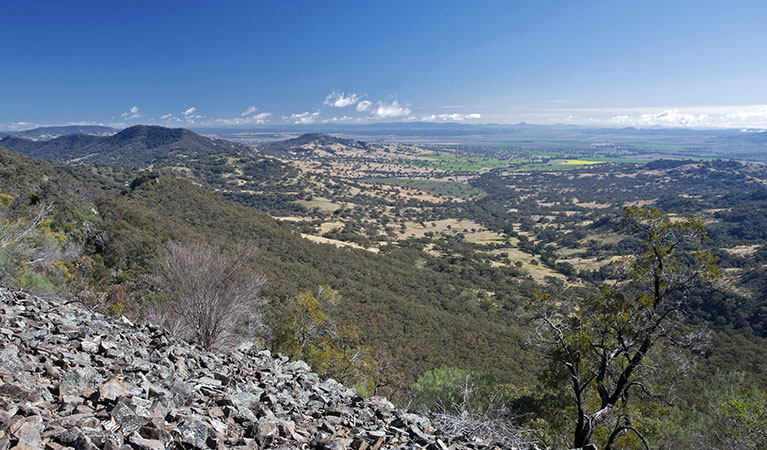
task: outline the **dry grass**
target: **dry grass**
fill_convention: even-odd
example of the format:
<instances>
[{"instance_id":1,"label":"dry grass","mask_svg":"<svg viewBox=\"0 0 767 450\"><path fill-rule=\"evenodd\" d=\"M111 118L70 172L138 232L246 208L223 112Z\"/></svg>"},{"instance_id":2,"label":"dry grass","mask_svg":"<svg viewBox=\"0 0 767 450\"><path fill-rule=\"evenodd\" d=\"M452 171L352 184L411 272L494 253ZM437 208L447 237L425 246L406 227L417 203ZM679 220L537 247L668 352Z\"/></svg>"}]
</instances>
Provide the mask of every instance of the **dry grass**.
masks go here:
<instances>
[{"instance_id":1,"label":"dry grass","mask_svg":"<svg viewBox=\"0 0 767 450\"><path fill-rule=\"evenodd\" d=\"M536 282L543 283L546 277L553 277L565 281L566 277L544 265L540 261L540 259L515 247L510 247L490 251L491 254L496 254L507 253L511 264L506 264L500 263L495 265L516 265L516 263L521 263L521 269L531 276ZM530 262L533 260L538 261L538 266Z\"/></svg>"},{"instance_id":2,"label":"dry grass","mask_svg":"<svg viewBox=\"0 0 767 450\"><path fill-rule=\"evenodd\" d=\"M340 229L344 227L344 223L340 221L337 221L333 222L326 222L321 224L319 228L319 230L320 234L324 234L328 232Z\"/></svg>"},{"instance_id":3,"label":"dry grass","mask_svg":"<svg viewBox=\"0 0 767 450\"><path fill-rule=\"evenodd\" d=\"M418 238L425 236L426 232L441 233L464 233L468 235L473 234L487 232L487 230L479 224L471 220L465 219L445 219L432 222L424 222L424 226L416 222L406 222L404 232L400 232L401 238L405 239L413 237ZM474 232L470 231L474 228Z\"/></svg>"},{"instance_id":4,"label":"dry grass","mask_svg":"<svg viewBox=\"0 0 767 450\"><path fill-rule=\"evenodd\" d=\"M348 242L307 234L302 233L301 236L306 239L307 239L316 243L334 245L340 248L346 247L364 250L374 253L378 253L379 249L374 247L372 248L367 248L359 245L355 243Z\"/></svg>"},{"instance_id":5,"label":"dry grass","mask_svg":"<svg viewBox=\"0 0 767 450\"><path fill-rule=\"evenodd\" d=\"M323 212L329 212L331 213L341 208L341 205L330 200L322 197L315 197L311 200L299 200L294 202L310 210L317 208Z\"/></svg>"},{"instance_id":6,"label":"dry grass","mask_svg":"<svg viewBox=\"0 0 767 450\"><path fill-rule=\"evenodd\" d=\"M755 253L761 246L760 244L756 244L752 245L741 245L730 248L723 248L723 250L733 255L744 257L749 257L754 255Z\"/></svg>"},{"instance_id":7,"label":"dry grass","mask_svg":"<svg viewBox=\"0 0 767 450\"><path fill-rule=\"evenodd\" d=\"M572 203L577 206L586 208L595 209L601 209L608 208L612 205L609 203L587 202L580 202L578 198L573 198Z\"/></svg>"},{"instance_id":8,"label":"dry grass","mask_svg":"<svg viewBox=\"0 0 767 450\"><path fill-rule=\"evenodd\" d=\"M487 244L501 242L505 241L505 237L498 233L490 231L480 231L476 232L471 232L466 235L465 240L472 243L479 244Z\"/></svg>"},{"instance_id":9,"label":"dry grass","mask_svg":"<svg viewBox=\"0 0 767 450\"><path fill-rule=\"evenodd\" d=\"M287 216L273 216L274 219L279 221L292 222L297 222L310 221L315 219L311 217Z\"/></svg>"}]
</instances>

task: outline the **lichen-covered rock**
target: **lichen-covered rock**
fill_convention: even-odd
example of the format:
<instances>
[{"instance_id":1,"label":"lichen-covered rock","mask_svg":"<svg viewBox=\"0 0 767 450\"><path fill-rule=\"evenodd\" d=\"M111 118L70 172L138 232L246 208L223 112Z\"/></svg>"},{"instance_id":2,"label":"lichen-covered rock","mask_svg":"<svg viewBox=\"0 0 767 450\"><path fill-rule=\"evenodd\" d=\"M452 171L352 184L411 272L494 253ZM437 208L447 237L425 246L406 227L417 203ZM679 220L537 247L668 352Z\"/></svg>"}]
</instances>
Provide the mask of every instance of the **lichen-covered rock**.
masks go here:
<instances>
[{"instance_id":1,"label":"lichen-covered rock","mask_svg":"<svg viewBox=\"0 0 767 450\"><path fill-rule=\"evenodd\" d=\"M434 428L426 418L400 411L385 399L376 397L365 400L332 379L323 381L302 361L289 362L286 357L277 357L246 344L226 353L206 352L189 343L173 339L166 331L153 325L135 325L126 320L114 320L78 305L54 299L43 299L0 287L0 448L26 448L108 450L307 448L371 450L395 448L419 449L500 448L491 443L480 443L471 436L449 436Z\"/></svg>"}]
</instances>

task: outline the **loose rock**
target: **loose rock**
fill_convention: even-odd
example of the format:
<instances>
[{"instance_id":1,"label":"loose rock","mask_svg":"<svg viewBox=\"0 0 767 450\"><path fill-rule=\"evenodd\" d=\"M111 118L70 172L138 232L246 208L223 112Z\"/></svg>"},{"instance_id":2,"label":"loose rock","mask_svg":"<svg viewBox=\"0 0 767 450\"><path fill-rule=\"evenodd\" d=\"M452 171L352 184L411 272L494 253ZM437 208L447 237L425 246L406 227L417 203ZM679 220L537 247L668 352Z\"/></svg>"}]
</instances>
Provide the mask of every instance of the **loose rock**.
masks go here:
<instances>
[{"instance_id":1,"label":"loose rock","mask_svg":"<svg viewBox=\"0 0 767 450\"><path fill-rule=\"evenodd\" d=\"M166 331L154 325L138 325L126 320L114 320L73 303L35 297L0 286L0 447L91 450L229 449L286 448L364 449L422 449L501 448L493 443L476 441L473 436L450 436L433 427L426 418L400 411L385 399L376 397L365 400L332 379L323 381L302 361L292 361L246 344L225 353L205 352L190 343L175 339Z\"/></svg>"}]
</instances>

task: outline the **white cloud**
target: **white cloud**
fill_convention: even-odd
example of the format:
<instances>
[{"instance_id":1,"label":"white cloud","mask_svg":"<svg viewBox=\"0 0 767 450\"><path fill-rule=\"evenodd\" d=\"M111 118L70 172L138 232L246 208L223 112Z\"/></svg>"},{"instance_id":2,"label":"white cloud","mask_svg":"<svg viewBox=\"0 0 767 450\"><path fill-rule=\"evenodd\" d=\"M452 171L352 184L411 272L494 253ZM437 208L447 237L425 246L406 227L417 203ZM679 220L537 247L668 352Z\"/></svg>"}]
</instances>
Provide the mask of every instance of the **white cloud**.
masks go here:
<instances>
[{"instance_id":1,"label":"white cloud","mask_svg":"<svg viewBox=\"0 0 767 450\"><path fill-rule=\"evenodd\" d=\"M343 116L341 117L332 117L328 119L325 119L321 122L325 123L340 122L358 121L361 119L350 116Z\"/></svg>"},{"instance_id":2,"label":"white cloud","mask_svg":"<svg viewBox=\"0 0 767 450\"><path fill-rule=\"evenodd\" d=\"M666 108L658 112L633 112L614 115L608 120L613 124L642 127L678 127L701 128L761 128L767 126L767 105L748 105L744 106L690 107ZM599 123L603 121L598 118L590 121Z\"/></svg>"},{"instance_id":3,"label":"white cloud","mask_svg":"<svg viewBox=\"0 0 767 450\"><path fill-rule=\"evenodd\" d=\"M255 106L249 106L244 112L239 115L242 117L248 116L256 112L259 109Z\"/></svg>"},{"instance_id":4,"label":"white cloud","mask_svg":"<svg viewBox=\"0 0 767 450\"><path fill-rule=\"evenodd\" d=\"M170 113L161 116L160 119L163 120L167 121L168 123L172 123L176 124L184 122L185 119L180 118Z\"/></svg>"},{"instance_id":5,"label":"white cloud","mask_svg":"<svg viewBox=\"0 0 767 450\"><path fill-rule=\"evenodd\" d=\"M465 115L457 113L452 114L435 114L425 115L421 117L422 121L432 122L439 121L459 121L481 119L481 114L477 113L473 113Z\"/></svg>"},{"instance_id":6,"label":"white cloud","mask_svg":"<svg viewBox=\"0 0 767 450\"><path fill-rule=\"evenodd\" d=\"M399 104L396 100L390 103L388 103L379 101L372 110L372 114L377 118L382 119L388 119L406 116L411 113L411 109L405 106Z\"/></svg>"},{"instance_id":7,"label":"white cloud","mask_svg":"<svg viewBox=\"0 0 767 450\"><path fill-rule=\"evenodd\" d=\"M14 122L1 126L0 129L10 131L20 131L33 128L37 128L41 125L30 122L22 121L17 121L19 122Z\"/></svg>"},{"instance_id":8,"label":"white cloud","mask_svg":"<svg viewBox=\"0 0 767 450\"><path fill-rule=\"evenodd\" d=\"M142 116L139 112L139 107L137 106L133 106L128 110L130 111L121 114L122 119L130 120L142 117Z\"/></svg>"},{"instance_id":9,"label":"white cloud","mask_svg":"<svg viewBox=\"0 0 767 450\"><path fill-rule=\"evenodd\" d=\"M671 126L692 127L704 125L708 119L708 114L683 113L678 109L668 109L658 113L650 113L642 114L639 118L640 124L648 126Z\"/></svg>"},{"instance_id":10,"label":"white cloud","mask_svg":"<svg viewBox=\"0 0 767 450\"><path fill-rule=\"evenodd\" d=\"M343 92L333 91L324 99L324 104L328 106L337 107L341 108L351 106L359 101L359 96L354 93L346 94Z\"/></svg>"},{"instance_id":11,"label":"white cloud","mask_svg":"<svg viewBox=\"0 0 767 450\"><path fill-rule=\"evenodd\" d=\"M357 104L356 109L357 111L362 112L368 111L372 105L372 102L367 100L362 100Z\"/></svg>"},{"instance_id":12,"label":"white cloud","mask_svg":"<svg viewBox=\"0 0 767 450\"><path fill-rule=\"evenodd\" d=\"M224 125L228 126L235 125L245 125L264 124L271 118L272 114L267 112L263 112L246 117L226 118L217 118L203 124L216 125Z\"/></svg>"},{"instance_id":13,"label":"white cloud","mask_svg":"<svg viewBox=\"0 0 767 450\"><path fill-rule=\"evenodd\" d=\"M180 118L171 113L160 116L160 119L173 124L189 124L213 126L227 126L264 124L272 117L272 113L264 112L254 114L257 108L253 107L246 108L247 115L244 113L237 117L227 118L209 118L205 115L197 114L196 107L191 107L182 112Z\"/></svg>"},{"instance_id":14,"label":"white cloud","mask_svg":"<svg viewBox=\"0 0 767 450\"><path fill-rule=\"evenodd\" d=\"M310 124L316 122L320 114L319 110L312 113L310 112L299 113L293 114L289 116L282 116L283 120L291 122L295 124Z\"/></svg>"},{"instance_id":15,"label":"white cloud","mask_svg":"<svg viewBox=\"0 0 767 450\"><path fill-rule=\"evenodd\" d=\"M191 107L186 110L182 112L183 120L191 124L196 123L196 120L207 118L204 115L196 114L196 107Z\"/></svg>"},{"instance_id":16,"label":"white cloud","mask_svg":"<svg viewBox=\"0 0 767 450\"><path fill-rule=\"evenodd\" d=\"M483 119L490 122L505 123L514 123L523 122L539 124L547 124L564 123L590 126L653 127L698 128L762 129L767 128L767 104L750 105L702 106L669 106L643 107L575 108L509 109L505 111L498 111L481 114Z\"/></svg>"},{"instance_id":17,"label":"white cloud","mask_svg":"<svg viewBox=\"0 0 767 450\"><path fill-rule=\"evenodd\" d=\"M727 114L725 118L743 121L756 120L763 120L767 121L767 105L763 105L754 107L749 110L738 110L734 112Z\"/></svg>"}]
</instances>

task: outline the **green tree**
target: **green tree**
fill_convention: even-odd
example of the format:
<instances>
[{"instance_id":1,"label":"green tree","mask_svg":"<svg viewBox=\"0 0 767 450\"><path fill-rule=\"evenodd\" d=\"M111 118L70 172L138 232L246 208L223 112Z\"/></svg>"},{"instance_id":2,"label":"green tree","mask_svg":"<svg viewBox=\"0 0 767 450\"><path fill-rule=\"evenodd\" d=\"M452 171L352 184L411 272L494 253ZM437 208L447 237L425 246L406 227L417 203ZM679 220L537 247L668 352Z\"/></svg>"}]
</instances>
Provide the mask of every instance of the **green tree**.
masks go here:
<instances>
[{"instance_id":1,"label":"green tree","mask_svg":"<svg viewBox=\"0 0 767 450\"><path fill-rule=\"evenodd\" d=\"M767 392L757 388L752 390L745 389L740 392L729 395L719 406L717 412L718 423L721 424L719 432L715 433L716 440L728 448L735 449L751 450L767 448Z\"/></svg>"},{"instance_id":2,"label":"green tree","mask_svg":"<svg viewBox=\"0 0 767 450\"><path fill-rule=\"evenodd\" d=\"M371 393L375 386L375 378L378 371L378 365L375 360L373 348L363 345L359 331L356 327L339 325L334 318L334 309L340 306L342 300L338 292L327 286L320 286L315 294L303 292L293 297L289 302L288 307L275 328L274 349L295 358L304 360L320 375L330 377L354 387L361 393Z\"/></svg>"},{"instance_id":3,"label":"green tree","mask_svg":"<svg viewBox=\"0 0 767 450\"><path fill-rule=\"evenodd\" d=\"M550 295L538 295L534 301L537 311L537 339L551 365L552 380L565 383L570 393L574 447L585 447L599 440L606 449L614 448L619 440L638 439L644 446L649 445L633 421L634 412L627 406L632 396L661 397L667 392L663 389L673 386L673 379L689 367L689 356L702 341L701 331L688 325L685 312L690 288L719 276L719 269L711 252L700 248L707 235L703 222L694 217L674 221L656 209L626 207L622 226L624 230L639 237L642 243L641 251L615 262L613 281L603 284L599 294L585 299L555 299Z\"/></svg>"},{"instance_id":4,"label":"green tree","mask_svg":"<svg viewBox=\"0 0 767 450\"><path fill-rule=\"evenodd\" d=\"M415 406L429 410L445 410L462 409L468 402L467 393L475 391L483 376L468 370L454 367L443 367L427 371L416 380L411 387L413 395L413 402Z\"/></svg>"},{"instance_id":5,"label":"green tree","mask_svg":"<svg viewBox=\"0 0 767 450\"><path fill-rule=\"evenodd\" d=\"M682 450L695 450L703 448L716 448L736 450L754 450L767 448L767 392L749 380L749 375L745 372L718 372L711 376L694 384L694 393L686 402L685 407L677 407L672 411L660 430L664 447Z\"/></svg>"}]
</instances>

